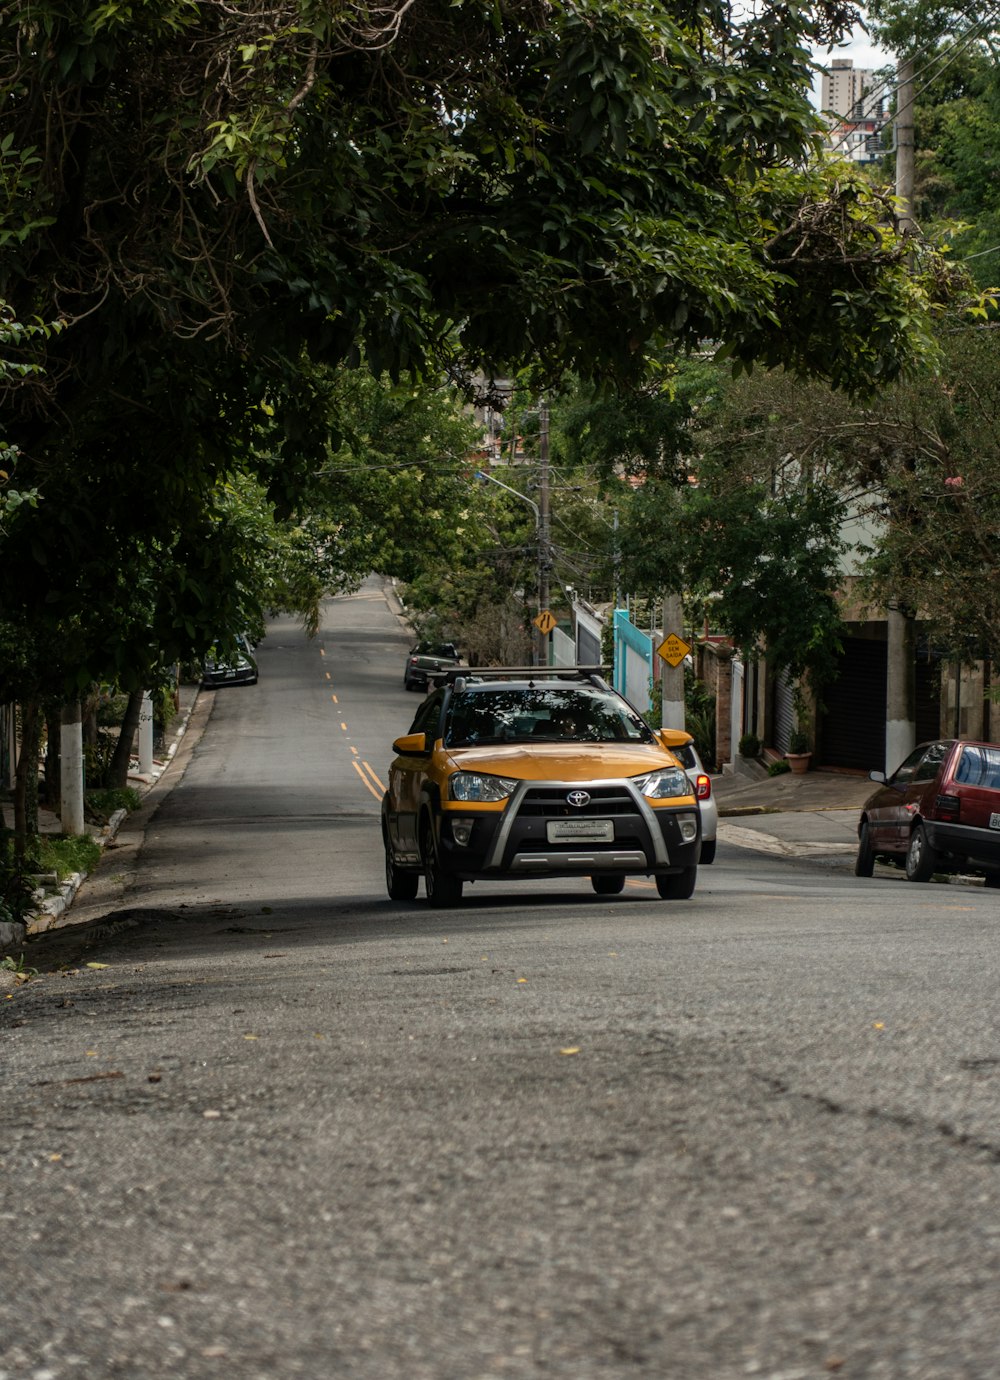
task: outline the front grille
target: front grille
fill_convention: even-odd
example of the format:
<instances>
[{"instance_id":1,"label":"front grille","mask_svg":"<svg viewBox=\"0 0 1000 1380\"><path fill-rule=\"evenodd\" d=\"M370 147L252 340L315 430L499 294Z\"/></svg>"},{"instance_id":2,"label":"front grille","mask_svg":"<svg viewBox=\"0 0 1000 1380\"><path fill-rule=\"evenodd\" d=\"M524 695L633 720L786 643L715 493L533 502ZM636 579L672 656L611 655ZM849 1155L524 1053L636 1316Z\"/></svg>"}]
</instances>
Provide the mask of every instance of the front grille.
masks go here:
<instances>
[{"instance_id":1,"label":"front grille","mask_svg":"<svg viewBox=\"0 0 1000 1380\"><path fill-rule=\"evenodd\" d=\"M640 817L633 796L625 789L619 786L585 787L576 788L565 786L542 786L528 788L517 811L521 818L527 817L553 819L565 817L584 818L588 817L603 818ZM586 789L591 798L588 804L582 807L570 805L566 796L574 789Z\"/></svg>"},{"instance_id":2,"label":"front grille","mask_svg":"<svg viewBox=\"0 0 1000 1380\"><path fill-rule=\"evenodd\" d=\"M583 786L543 784L529 787L520 802L511 847L523 854L584 851L589 853L618 852L624 849L644 850L648 829L632 795L622 785ZM609 819L615 822L614 841L602 843L587 842L577 845L570 841L553 844L547 838L545 822L562 818L579 819ZM569 804L567 797L572 790L586 790L591 798L583 807Z\"/></svg>"}]
</instances>

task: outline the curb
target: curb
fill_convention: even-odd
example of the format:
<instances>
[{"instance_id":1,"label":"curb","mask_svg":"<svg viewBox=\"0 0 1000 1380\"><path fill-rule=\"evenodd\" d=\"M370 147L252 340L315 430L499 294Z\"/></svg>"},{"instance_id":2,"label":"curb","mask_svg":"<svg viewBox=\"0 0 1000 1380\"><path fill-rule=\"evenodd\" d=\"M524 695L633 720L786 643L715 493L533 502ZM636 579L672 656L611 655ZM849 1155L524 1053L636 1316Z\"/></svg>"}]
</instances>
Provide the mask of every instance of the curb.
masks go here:
<instances>
[{"instance_id":1,"label":"curb","mask_svg":"<svg viewBox=\"0 0 1000 1380\"><path fill-rule=\"evenodd\" d=\"M91 873L81 872L72 874L61 883L58 893L41 900L36 909L21 922L0 922L0 960L9 952L23 946L26 939L36 937L55 927L72 905L82 885ZM129 784L145 798L168 769L176 756L202 692L200 686L195 690L191 703L178 715L178 725L162 759L154 760L153 769L148 775L129 774ZM128 810L120 809L114 813L95 840L103 852L107 845L115 840L122 825L129 815Z\"/></svg>"}]
</instances>

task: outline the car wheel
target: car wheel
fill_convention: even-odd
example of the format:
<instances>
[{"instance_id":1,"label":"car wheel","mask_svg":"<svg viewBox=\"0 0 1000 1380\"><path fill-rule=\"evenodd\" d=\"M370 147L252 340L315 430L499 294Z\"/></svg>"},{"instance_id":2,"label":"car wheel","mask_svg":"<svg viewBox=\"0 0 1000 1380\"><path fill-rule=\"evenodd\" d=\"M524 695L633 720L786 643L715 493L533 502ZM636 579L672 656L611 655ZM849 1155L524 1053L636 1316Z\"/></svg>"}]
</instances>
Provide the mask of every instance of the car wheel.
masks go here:
<instances>
[{"instance_id":1,"label":"car wheel","mask_svg":"<svg viewBox=\"0 0 1000 1380\"><path fill-rule=\"evenodd\" d=\"M716 854L716 839L702 841L699 863L702 865L709 865L714 862Z\"/></svg>"},{"instance_id":2,"label":"car wheel","mask_svg":"<svg viewBox=\"0 0 1000 1380\"><path fill-rule=\"evenodd\" d=\"M854 868L855 876L869 878L873 876L875 857L871 843L869 824L866 820L862 823L859 835L859 845Z\"/></svg>"},{"instance_id":3,"label":"car wheel","mask_svg":"<svg viewBox=\"0 0 1000 1380\"><path fill-rule=\"evenodd\" d=\"M661 898L675 900L688 899L694 892L697 874L697 866L690 866L678 873L662 875L657 873L655 880L658 893Z\"/></svg>"},{"instance_id":4,"label":"car wheel","mask_svg":"<svg viewBox=\"0 0 1000 1380\"><path fill-rule=\"evenodd\" d=\"M461 901L463 886L461 879L443 871L438 864L431 834L429 828L423 835L421 849L424 867L425 893L429 905L435 909L453 907Z\"/></svg>"},{"instance_id":5,"label":"car wheel","mask_svg":"<svg viewBox=\"0 0 1000 1380\"><path fill-rule=\"evenodd\" d=\"M407 678L404 678L404 690L408 692L414 688L414 684L411 679Z\"/></svg>"},{"instance_id":6,"label":"car wheel","mask_svg":"<svg viewBox=\"0 0 1000 1380\"><path fill-rule=\"evenodd\" d=\"M387 892L390 899L396 901L411 901L416 898L419 886L419 873L412 871L404 871L396 866L390 845L385 841L385 871Z\"/></svg>"},{"instance_id":7,"label":"car wheel","mask_svg":"<svg viewBox=\"0 0 1000 1380\"><path fill-rule=\"evenodd\" d=\"M911 835L905 863L905 869L908 880L921 883L929 881L936 868L936 856L927 838L923 823L917 822Z\"/></svg>"},{"instance_id":8,"label":"car wheel","mask_svg":"<svg viewBox=\"0 0 1000 1380\"><path fill-rule=\"evenodd\" d=\"M602 896L618 895L623 891L625 883L625 876L616 876L596 875L591 877L591 884L595 893Z\"/></svg>"},{"instance_id":9,"label":"car wheel","mask_svg":"<svg viewBox=\"0 0 1000 1380\"><path fill-rule=\"evenodd\" d=\"M984 886L988 889L1000 889L1000 872L987 872L984 878Z\"/></svg>"}]
</instances>

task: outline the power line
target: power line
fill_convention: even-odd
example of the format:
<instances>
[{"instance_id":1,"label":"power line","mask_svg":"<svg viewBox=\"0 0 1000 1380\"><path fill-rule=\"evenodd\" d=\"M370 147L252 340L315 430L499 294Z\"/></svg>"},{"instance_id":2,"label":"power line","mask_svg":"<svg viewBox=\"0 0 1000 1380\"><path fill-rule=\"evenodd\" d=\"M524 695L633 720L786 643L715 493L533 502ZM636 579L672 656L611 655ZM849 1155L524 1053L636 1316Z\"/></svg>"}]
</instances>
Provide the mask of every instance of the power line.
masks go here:
<instances>
[{"instance_id":1,"label":"power line","mask_svg":"<svg viewBox=\"0 0 1000 1380\"><path fill-rule=\"evenodd\" d=\"M924 57L930 57L924 66L914 72L913 82L927 77L924 85L914 92L912 103L957 59L968 46L985 32L997 18L997 14L991 14L975 23L971 30L944 47L932 50L927 46L918 51L914 60ZM865 94L861 99L878 97L890 99L901 91L901 84L891 85L895 72ZM830 148L830 152L835 152L849 140L852 131L848 130ZM880 131L894 124L900 113L898 109L887 118L880 127ZM963 18L970 18L969 11L962 11L959 15ZM938 71L932 70L946 59Z\"/></svg>"}]
</instances>

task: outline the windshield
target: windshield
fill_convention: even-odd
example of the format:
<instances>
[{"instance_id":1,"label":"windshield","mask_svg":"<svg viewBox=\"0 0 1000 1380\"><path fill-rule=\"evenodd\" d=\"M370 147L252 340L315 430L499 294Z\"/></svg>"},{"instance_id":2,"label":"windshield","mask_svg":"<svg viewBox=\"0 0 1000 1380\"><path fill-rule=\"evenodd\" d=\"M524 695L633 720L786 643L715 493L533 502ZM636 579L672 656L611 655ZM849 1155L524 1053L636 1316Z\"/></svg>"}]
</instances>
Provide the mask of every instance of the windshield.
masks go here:
<instances>
[{"instance_id":1,"label":"windshield","mask_svg":"<svg viewBox=\"0 0 1000 1380\"><path fill-rule=\"evenodd\" d=\"M562 741L656 743L656 739L647 725L623 700L594 687L555 687L517 688L499 686L455 693L451 699L445 727L444 741L446 746L457 747L491 743Z\"/></svg>"}]
</instances>

